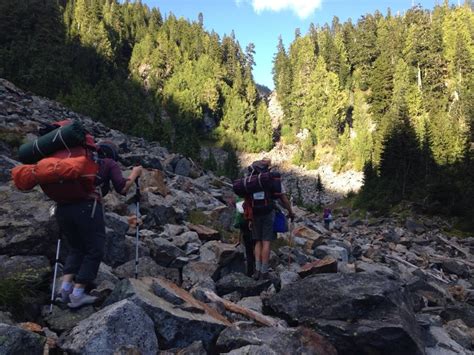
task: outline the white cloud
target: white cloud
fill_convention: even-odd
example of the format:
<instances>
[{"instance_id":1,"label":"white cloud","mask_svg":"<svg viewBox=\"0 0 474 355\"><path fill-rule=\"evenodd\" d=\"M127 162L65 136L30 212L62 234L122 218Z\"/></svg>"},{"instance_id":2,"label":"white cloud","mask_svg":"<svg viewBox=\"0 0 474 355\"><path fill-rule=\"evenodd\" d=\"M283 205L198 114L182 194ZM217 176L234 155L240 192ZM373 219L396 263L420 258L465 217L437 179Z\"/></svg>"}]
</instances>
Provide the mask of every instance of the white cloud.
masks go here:
<instances>
[{"instance_id":1,"label":"white cloud","mask_svg":"<svg viewBox=\"0 0 474 355\"><path fill-rule=\"evenodd\" d=\"M321 6L322 0L245 0L251 3L255 11L259 13L266 10L278 12L284 10L288 9L294 12L302 19L304 19L311 15L315 10ZM236 0L239 5L243 0Z\"/></svg>"}]
</instances>

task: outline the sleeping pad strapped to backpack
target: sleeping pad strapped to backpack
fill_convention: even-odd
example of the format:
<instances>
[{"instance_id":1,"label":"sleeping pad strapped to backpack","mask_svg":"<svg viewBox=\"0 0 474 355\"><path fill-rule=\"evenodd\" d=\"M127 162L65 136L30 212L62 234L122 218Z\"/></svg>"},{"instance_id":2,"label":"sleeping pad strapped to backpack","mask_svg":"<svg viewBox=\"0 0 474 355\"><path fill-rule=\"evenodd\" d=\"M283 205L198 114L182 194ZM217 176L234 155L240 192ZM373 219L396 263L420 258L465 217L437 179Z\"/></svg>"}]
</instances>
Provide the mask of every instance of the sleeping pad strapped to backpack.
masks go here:
<instances>
[{"instance_id":1,"label":"sleeping pad strapped to backpack","mask_svg":"<svg viewBox=\"0 0 474 355\"><path fill-rule=\"evenodd\" d=\"M273 172L268 169L268 166L259 162L254 162L248 169L248 175L233 181L233 191L239 196L245 198L245 205L252 207L253 214L259 215L269 212L274 208L274 204L273 200L279 198L281 195L281 174L277 172Z\"/></svg>"},{"instance_id":2,"label":"sleeping pad strapped to backpack","mask_svg":"<svg viewBox=\"0 0 474 355\"><path fill-rule=\"evenodd\" d=\"M52 131L40 137L32 143L27 143L20 147L20 159L24 162L38 162L35 164L23 165L12 168L12 177L17 188L23 191L28 190L39 184L47 196L59 203L69 203L89 199L93 196L95 189L95 181L98 170L96 155L96 148L93 137L87 133L79 122L62 121L55 124ZM48 154L47 158L42 156Z\"/></svg>"}]
</instances>

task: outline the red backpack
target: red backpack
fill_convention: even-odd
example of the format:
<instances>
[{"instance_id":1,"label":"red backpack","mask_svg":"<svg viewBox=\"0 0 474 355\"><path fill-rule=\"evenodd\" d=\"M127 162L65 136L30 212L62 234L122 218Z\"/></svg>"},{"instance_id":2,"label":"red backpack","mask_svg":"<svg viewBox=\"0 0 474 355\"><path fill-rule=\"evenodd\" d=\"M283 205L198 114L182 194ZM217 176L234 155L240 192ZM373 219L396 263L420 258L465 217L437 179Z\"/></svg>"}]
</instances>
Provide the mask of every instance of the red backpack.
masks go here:
<instances>
[{"instance_id":1,"label":"red backpack","mask_svg":"<svg viewBox=\"0 0 474 355\"><path fill-rule=\"evenodd\" d=\"M17 188L21 190L29 190L39 184L45 194L53 200L59 203L72 203L95 198L95 184L96 178L99 168L97 161L97 149L92 135L86 133L84 141L81 146L67 147L65 144L64 148L57 151L42 159L35 164L23 165L16 167L12 170L12 174L13 180ZM72 122L67 120L55 123L55 128L67 126Z\"/></svg>"}]
</instances>

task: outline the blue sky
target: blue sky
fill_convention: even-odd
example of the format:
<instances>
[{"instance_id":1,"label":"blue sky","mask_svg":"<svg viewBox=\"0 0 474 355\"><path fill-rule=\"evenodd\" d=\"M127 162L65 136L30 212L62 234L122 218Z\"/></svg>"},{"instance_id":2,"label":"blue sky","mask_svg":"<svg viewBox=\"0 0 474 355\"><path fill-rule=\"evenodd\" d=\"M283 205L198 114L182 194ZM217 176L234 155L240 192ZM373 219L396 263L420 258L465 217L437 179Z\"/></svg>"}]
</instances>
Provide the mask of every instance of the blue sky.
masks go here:
<instances>
[{"instance_id":1,"label":"blue sky","mask_svg":"<svg viewBox=\"0 0 474 355\"><path fill-rule=\"evenodd\" d=\"M141 0L151 7L158 7L164 17L171 12L177 16L196 21L200 11L204 16L204 25L207 30L215 30L221 37L233 30L243 50L249 42L254 42L256 49L255 57L256 65L253 72L256 82L267 86L273 90L272 69L272 61L280 34L286 47L294 38L295 29L300 28L302 34L306 33L311 22L317 25L331 23L333 16L337 16L342 23L350 17L354 23L363 15L378 10L385 14L387 8L391 8L392 13L403 12L412 6L412 0ZM415 0L415 4L419 4L425 8L433 8L437 2L442 4L443 0Z\"/></svg>"}]
</instances>

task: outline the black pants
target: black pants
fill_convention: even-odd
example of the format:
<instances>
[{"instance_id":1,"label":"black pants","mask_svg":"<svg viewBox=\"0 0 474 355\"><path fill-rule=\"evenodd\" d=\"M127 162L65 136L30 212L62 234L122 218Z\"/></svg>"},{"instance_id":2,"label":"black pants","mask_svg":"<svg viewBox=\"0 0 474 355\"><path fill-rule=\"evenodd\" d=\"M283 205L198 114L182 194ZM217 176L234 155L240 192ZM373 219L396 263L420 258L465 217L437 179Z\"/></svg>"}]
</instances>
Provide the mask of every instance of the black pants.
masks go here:
<instances>
[{"instance_id":1,"label":"black pants","mask_svg":"<svg viewBox=\"0 0 474 355\"><path fill-rule=\"evenodd\" d=\"M94 215L92 216L94 201L84 201L84 202L62 205L58 205L56 212L56 217L61 231L66 238L70 248L65 264L63 274L75 274L75 283L88 284L93 282L97 275L98 270L104 254L105 238L105 225L102 205L97 203Z\"/></svg>"},{"instance_id":2,"label":"black pants","mask_svg":"<svg viewBox=\"0 0 474 355\"><path fill-rule=\"evenodd\" d=\"M241 235L245 248L246 262L246 273L249 277L254 273L255 267L255 263L254 250L255 242L252 237L252 231L248 227L248 223L246 222L240 225Z\"/></svg>"}]
</instances>

